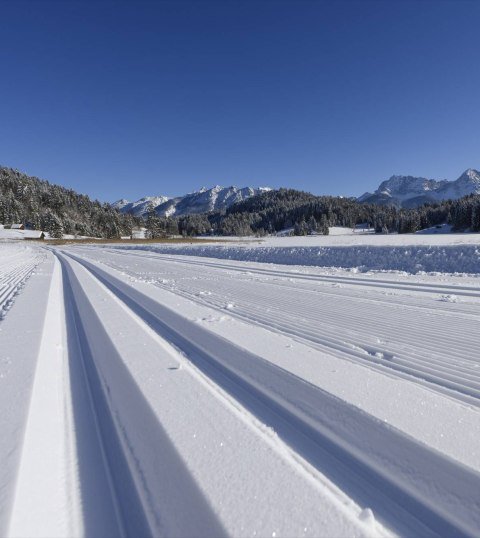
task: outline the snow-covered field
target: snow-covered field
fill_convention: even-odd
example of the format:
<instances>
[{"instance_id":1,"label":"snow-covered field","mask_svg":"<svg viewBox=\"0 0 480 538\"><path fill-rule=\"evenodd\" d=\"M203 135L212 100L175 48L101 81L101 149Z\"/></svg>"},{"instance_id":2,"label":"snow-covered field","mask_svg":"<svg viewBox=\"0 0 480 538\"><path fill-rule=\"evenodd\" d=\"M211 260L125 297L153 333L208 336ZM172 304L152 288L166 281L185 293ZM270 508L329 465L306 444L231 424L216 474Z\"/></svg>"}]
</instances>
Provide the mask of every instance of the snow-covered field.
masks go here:
<instances>
[{"instance_id":1,"label":"snow-covered field","mask_svg":"<svg viewBox=\"0 0 480 538\"><path fill-rule=\"evenodd\" d=\"M480 532L480 331L480 273L476 235L357 236L337 233L328 237L287 238L193 246L91 245L63 247L0 245L0 276L21 266L31 277L0 324L0 536L446 536L478 536ZM361 258L361 249L370 249L370 258ZM311 249L317 249L316 265Z\"/></svg>"},{"instance_id":2,"label":"snow-covered field","mask_svg":"<svg viewBox=\"0 0 480 538\"><path fill-rule=\"evenodd\" d=\"M362 271L374 270L381 271L402 271L410 273L438 272L459 273L480 273L480 234L442 234L382 235L354 233L347 229L333 228L333 234L328 236L282 237L271 237L264 239L248 238L244 239L224 238L228 241L216 241L211 244L173 244L123 245L125 249L144 250L166 254L179 254L233 260L280 264L347 268Z\"/></svg>"},{"instance_id":3,"label":"snow-covered field","mask_svg":"<svg viewBox=\"0 0 480 538\"><path fill-rule=\"evenodd\" d=\"M6 244L0 242L0 320L4 317L12 305L15 298L27 280L34 271L37 265L46 258L46 253L39 250L38 248L18 243L12 243Z\"/></svg>"}]
</instances>

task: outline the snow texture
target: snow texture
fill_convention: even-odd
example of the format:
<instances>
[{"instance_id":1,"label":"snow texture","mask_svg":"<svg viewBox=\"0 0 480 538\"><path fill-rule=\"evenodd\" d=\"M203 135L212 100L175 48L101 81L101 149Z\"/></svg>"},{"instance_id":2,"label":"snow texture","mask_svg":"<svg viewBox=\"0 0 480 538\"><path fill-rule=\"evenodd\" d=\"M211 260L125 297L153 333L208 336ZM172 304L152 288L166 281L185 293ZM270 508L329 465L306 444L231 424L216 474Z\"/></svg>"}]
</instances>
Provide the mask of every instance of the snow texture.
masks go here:
<instances>
[{"instance_id":1,"label":"snow texture","mask_svg":"<svg viewBox=\"0 0 480 538\"><path fill-rule=\"evenodd\" d=\"M470 194L480 194L480 172L473 169L468 169L455 181L427 179L419 177L396 175L381 183L379 187L373 194L368 192L359 197L358 201L363 202L387 204L391 204L408 207L412 207L419 206L425 203L451 199L457 199Z\"/></svg>"},{"instance_id":2,"label":"snow texture","mask_svg":"<svg viewBox=\"0 0 480 538\"><path fill-rule=\"evenodd\" d=\"M180 197L168 198L163 196L157 197L146 197L134 202L130 202L122 199L112 205L124 213L132 212L137 216L146 216L149 208L152 204L158 216L180 216L190 214L203 213L225 209L236 203L271 189L264 187L257 188L251 187L238 188L234 186L228 187L217 186L208 189L204 187L199 190Z\"/></svg>"},{"instance_id":3,"label":"snow texture","mask_svg":"<svg viewBox=\"0 0 480 538\"><path fill-rule=\"evenodd\" d=\"M0 320L4 318L6 314L11 307L17 295L33 272L38 264L45 259L45 254L37 249L28 246L24 246L17 243L4 244L0 243Z\"/></svg>"},{"instance_id":4,"label":"snow texture","mask_svg":"<svg viewBox=\"0 0 480 538\"><path fill-rule=\"evenodd\" d=\"M307 238L273 238L265 244L196 245L173 250L126 249L121 245L78 245L69 247L0 245L8 267L38 264L0 328L0 536L356 536L479 536L480 453L477 448L480 425L479 311L480 295L477 276L445 274L363 272L315 267L277 265L205 256L204 248L241 253L280 251L275 241L291 242L281 249L398 249L401 245L369 245L376 236L357 237L339 234L312 240L314 244L306 247ZM428 239L440 249L474 247L472 236L419 235L413 248L428 248ZM327 238L331 245L314 245Z\"/></svg>"},{"instance_id":5,"label":"snow texture","mask_svg":"<svg viewBox=\"0 0 480 538\"><path fill-rule=\"evenodd\" d=\"M424 235L370 236L364 235L302 238L274 238L264 241L236 242L230 241L226 244L156 245L126 245L118 248L150 251L166 254L176 254L232 260L293 265L328 267L354 268L361 271L376 270L394 270L412 273L427 272L462 273L480 273L480 234L466 234L438 236Z\"/></svg>"}]
</instances>

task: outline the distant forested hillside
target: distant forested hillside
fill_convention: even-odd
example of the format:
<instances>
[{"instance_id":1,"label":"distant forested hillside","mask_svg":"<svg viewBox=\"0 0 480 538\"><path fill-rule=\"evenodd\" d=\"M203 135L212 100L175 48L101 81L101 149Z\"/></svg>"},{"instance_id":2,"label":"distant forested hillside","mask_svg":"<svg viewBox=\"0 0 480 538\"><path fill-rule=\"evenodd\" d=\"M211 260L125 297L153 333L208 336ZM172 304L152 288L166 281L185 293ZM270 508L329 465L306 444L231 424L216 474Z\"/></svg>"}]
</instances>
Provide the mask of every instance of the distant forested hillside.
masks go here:
<instances>
[{"instance_id":1,"label":"distant forested hillside","mask_svg":"<svg viewBox=\"0 0 480 538\"><path fill-rule=\"evenodd\" d=\"M357 224L367 224L379 233L408 233L445 223L451 224L454 230L480 231L480 195L469 195L459 199L427 204L417 208L409 209L360 202L353 198L318 196L291 189L283 189L268 191L235 204L223 211L188 215L180 217L161 217L152 209L146 220L127 214L122 214L109 204L93 200L72 190L24 174L9 168L0 168L0 224L29 223L33 229L41 229L56 237L66 234L113 238L131 234L133 227L143 225L147 227L148 236L153 238L177 234L189 236L208 234L245 236L255 234L260 236L286 230L298 235L313 233L327 234L330 226L353 227Z\"/></svg>"},{"instance_id":2,"label":"distant forested hillside","mask_svg":"<svg viewBox=\"0 0 480 538\"><path fill-rule=\"evenodd\" d=\"M161 217L151 214L147 220L147 228L153 237L174 231L186 235L196 235L210 233L221 235L264 235L290 229L293 234L302 235L310 233L328 233L328 226L338 226L353 227L357 224L364 223L375 229L377 233L408 233L446 223L452 224L454 230L462 230L480 231L480 195L470 195L460 199L429 204L413 209L408 209L361 203L355 199L329 196L316 196L308 193L290 189L272 190L235 204L225 211L198 215L190 215L176 219Z\"/></svg>"},{"instance_id":3,"label":"distant forested hillside","mask_svg":"<svg viewBox=\"0 0 480 538\"><path fill-rule=\"evenodd\" d=\"M10 168L0 167L0 223L7 225L14 223L28 223L32 228L47 231L54 237L60 237L64 234L73 234L109 238L114 238L130 234L136 220L130 215L122 215L108 204L92 200L86 195L79 194L72 190L24 174Z\"/></svg>"}]
</instances>

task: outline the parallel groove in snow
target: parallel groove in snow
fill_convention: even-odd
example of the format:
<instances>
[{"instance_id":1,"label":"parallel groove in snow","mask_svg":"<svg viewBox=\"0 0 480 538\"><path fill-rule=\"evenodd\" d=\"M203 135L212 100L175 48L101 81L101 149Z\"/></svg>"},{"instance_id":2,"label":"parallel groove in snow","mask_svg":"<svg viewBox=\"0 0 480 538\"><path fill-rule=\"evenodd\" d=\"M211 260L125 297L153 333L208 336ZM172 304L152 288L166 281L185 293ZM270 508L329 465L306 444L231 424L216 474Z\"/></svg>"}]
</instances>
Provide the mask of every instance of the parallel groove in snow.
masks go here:
<instances>
[{"instance_id":1,"label":"parallel groove in snow","mask_svg":"<svg viewBox=\"0 0 480 538\"><path fill-rule=\"evenodd\" d=\"M276 410L290 426L298 428L295 438L289 440L299 449L297 436L301 432L324 449L332 445L340 463L355 474L354 468L378 494L387 496L390 502L401 499L402 506L414 511L427 526L422 529L421 534L448 532L457 536L475 535L476 517L472 508L475 503L471 496L480 484L480 479L475 472L462 468L447 470L451 460L436 461L439 455L419 445L412 439L397 435L395 431L375 421L371 422L361 412L334 400L315 387L303 382L302 391L289 392L298 381L290 374L284 378L285 372L268 365L220 339L194 323L184 319L102 269L75 256L70 255L87 268L117 296L161 334L185 352L194 363L209 372L217 382L224 383L247 405L253 395L259 403L264 402L270 410ZM432 488L445 499L450 510L431 504L427 491ZM425 472L430 479L438 480L432 484L423 483ZM369 445L357 450L357 445L365 442ZM324 421L331 423L326 429L320 424ZM399 469L392 476L390 466ZM251 395L241 397L242 390ZM458 510L464 511L464 516L459 515ZM348 418L352 412L352 423ZM357 432L352 434L350 427Z\"/></svg>"},{"instance_id":2,"label":"parallel groove in snow","mask_svg":"<svg viewBox=\"0 0 480 538\"><path fill-rule=\"evenodd\" d=\"M102 381L92 392L101 391L105 396L109 410L113 417L119 439L112 441L112 435L107 434L106 449L108 464L115 468L119 456L114 453L121 449L134 480L133 484L117 483L119 470L113 475L127 536L148 535L161 536L223 536L227 534L204 499L193 477L184 474L187 467L173 448L179 441L162 433L162 422L157 422L162 415L166 418L172 413L163 405L159 416L154 415L148 395L158 393L158 388L138 375L138 346L144 341L142 360L148 360L153 353L156 369L151 371L152 378L165 382L165 375L177 377L182 374L164 374L169 370L177 370L178 366L166 369L164 364L176 363L180 356L168 355L164 347L156 346L152 351L149 325L141 319L137 323L134 312L118 298L109 299L96 280L75 262L61 256L68 276L68 281L78 314L75 319L82 325L81 336ZM297 534L305 526L303 534L308 535L322 528L322 516L315 510L316 486L311 490L307 482L302 484L305 493L298 490L298 478L282 457L279 466L276 454L267 454L267 461L277 472L269 478L275 484L295 484L298 496L303 496L303 504L310 495L312 505L306 514L298 513L297 507L293 506L287 520L297 525ZM345 533L363 536L369 534L353 510L348 510L341 503L346 501L340 497L334 504L341 515L342 511L348 524L338 521L339 528L345 528ZM252 464L248 451L238 451L236 457L226 469L209 467L208 475L216 475L221 484L224 479L221 475L243 468L244 480L247 476L245 465L250 469ZM139 495L141 505L151 527L142 531L131 516L131 505L125 504L136 490ZM257 515L269 519L279 511L273 503L258 506ZM217 421L226 420L231 428L237 427L233 416L224 417L219 413L215 417L215 426L204 424L210 434L215 433ZM133 346L130 338L125 340L114 330L126 326L126 321L136 340ZM246 520L242 524L262 528L264 521ZM184 375L176 383L182 385L189 383L188 391L195 387ZM291 499L286 490L282 500L284 512ZM98 306L105 313L114 314L108 321L97 310ZM249 446L253 454L262 455L256 446ZM192 423L195 428L201 433L202 424ZM378 527L375 535L384 535L385 531ZM181 398L182 392L177 388L176 396ZM237 498L236 503L242 506L244 502ZM101 297L96 303L92 295ZM105 428L104 420L100 419L101 427ZM123 314L116 303L122 304ZM302 519L310 523L302 526ZM165 387L162 392L172 392ZM237 527L242 522L234 521ZM261 444L266 443L262 435Z\"/></svg>"},{"instance_id":3,"label":"parallel groove in snow","mask_svg":"<svg viewBox=\"0 0 480 538\"><path fill-rule=\"evenodd\" d=\"M480 321L480 303L473 305L468 316L453 311L446 314L442 310L426 315L425 306L430 300L430 308L444 305L432 295L432 286L408 285L413 289L421 288L427 294L421 299L402 296L404 304L390 304L390 296L383 296L372 290L365 299L365 290L358 291L356 286L337 289L320 284L314 289L302 289L302 280L305 276L272 270L272 278L268 279L269 269L259 269L263 276L253 287L248 272L254 273L258 269L240 268L232 274L230 265L209 263L211 273L199 275L197 267L201 262L149 254L150 263L144 262L141 275L155 285L192 300L282 333L338 356L361 362L375 368L385 369L421 382L428 382L442 390L450 390L452 395L480 399L480 369L478 361L478 325ZM111 255L118 253L112 248L106 264L128 272L138 278L139 272L128 264L128 255L124 252L113 261ZM443 286L441 291L463 290L471 287ZM372 294L375 300L375 309L370 307ZM232 303L234 308L225 310L226 303ZM290 284L289 279L295 279L295 285ZM136 253L136 260L144 255ZM235 276L240 270L243 274ZM337 282L344 282L340 277Z\"/></svg>"},{"instance_id":4,"label":"parallel groove in snow","mask_svg":"<svg viewBox=\"0 0 480 538\"><path fill-rule=\"evenodd\" d=\"M41 249L33 247L17 244L0 243L1 254L0 263L0 320L5 316L13 301L18 291L41 261L45 260L45 254Z\"/></svg>"},{"instance_id":5,"label":"parallel groove in snow","mask_svg":"<svg viewBox=\"0 0 480 538\"><path fill-rule=\"evenodd\" d=\"M471 274L480 272L480 252L476 243L476 238L472 233L471 244L456 244L432 245L434 237L413 238L397 236L397 244L382 245L377 242L389 239L378 235L365 236L369 244L358 244L359 236L353 238L355 242L340 246L328 245L328 237L325 243L314 246L299 245L295 247L280 245L288 238L277 238L281 243L276 246L228 244L192 245L151 245L119 246L126 250L144 250L173 255L182 255L248 262L294 265L352 268L362 267L377 270L401 270L413 273L420 271L430 272L437 271L453 273L458 272ZM425 244L410 245L401 243L404 239L416 241L420 238ZM372 240L378 244L371 244Z\"/></svg>"},{"instance_id":6,"label":"parallel groove in snow","mask_svg":"<svg viewBox=\"0 0 480 538\"><path fill-rule=\"evenodd\" d=\"M171 261L183 264L218 269L224 269L241 273L257 274L269 277L276 276L283 278L294 278L298 280L352 284L352 285L411 290L423 292L440 291L444 293L450 292L460 294L471 291L474 296L480 297L480 290L475 286L470 286L451 284L432 283L416 281L406 283L398 282L393 279L379 278L366 278L359 274L352 276L347 276L328 274L328 270L338 268L305 267L301 266L301 257L298 261L303 271L307 269L322 269L326 274L300 272L295 269L279 269L279 265L275 264L237 260L208 258L197 258L194 254L182 255L164 254L162 249L155 250L149 247L143 248L139 246L133 247L111 246L103 246L99 249L95 247L81 246L80 250L85 253L89 252L101 257L101 250L120 256L137 257L143 260L147 259Z\"/></svg>"},{"instance_id":7,"label":"parallel groove in snow","mask_svg":"<svg viewBox=\"0 0 480 538\"><path fill-rule=\"evenodd\" d=\"M11 514L11 535L145 536L310 535L389 536L391 530L401 535L477 537L480 526L478 503L480 467L473 438L480 420L479 410L411 383L396 383L401 376L480 406L480 365L478 358L479 291L469 286L411 284L317 275L298 275L275 269L216 263L80 247L59 250L51 284L18 476L15 501L10 513L11 471L0 490L9 503L0 515ZM40 249L14 245L9 256L0 259L0 309L10 304L12 296L47 253ZM379 390L388 405L397 405L399 395L416 402L415 413L427 401L426 413L410 428L408 403L397 413L378 411ZM457 444L437 442L428 423L447 422L452 432L463 434ZM12 376L16 348L3 339L8 349L2 359L0 381L20 379ZM463 301L446 306L437 295L456 291ZM332 385L325 382L328 370L340 372ZM371 507L378 521L374 524L362 507ZM207 324L217 319L227 320L222 329ZM360 378L367 388L362 393L353 386ZM5 413L10 414L8 399L17 403L7 390ZM345 391L345 373L355 373ZM253 334L262 344L243 342ZM31 365L18 371L24 376L33 369ZM16 449L6 438L2 448ZM11 333L10 317L3 322ZM29 314L28 303L20 310ZM303 343L290 346L290 339Z\"/></svg>"}]
</instances>

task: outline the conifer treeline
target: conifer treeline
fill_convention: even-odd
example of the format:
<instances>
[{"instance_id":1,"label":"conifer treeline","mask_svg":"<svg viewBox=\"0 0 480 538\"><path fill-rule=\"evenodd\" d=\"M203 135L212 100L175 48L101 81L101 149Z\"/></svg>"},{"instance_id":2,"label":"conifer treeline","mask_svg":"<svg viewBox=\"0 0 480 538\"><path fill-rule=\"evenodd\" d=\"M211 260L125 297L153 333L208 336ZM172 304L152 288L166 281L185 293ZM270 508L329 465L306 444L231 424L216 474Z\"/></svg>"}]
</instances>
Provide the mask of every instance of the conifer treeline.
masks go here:
<instances>
[{"instance_id":1,"label":"conifer treeline","mask_svg":"<svg viewBox=\"0 0 480 538\"><path fill-rule=\"evenodd\" d=\"M131 234L132 227L141 223L130 215L123 215L106 203L101 203L95 200L91 200L88 196L79 194L72 190L24 174L13 169L0 167L0 223L4 224L21 223L29 224L32 228L49 232L52 237L60 237L64 234L68 234L109 238L114 238Z\"/></svg>"},{"instance_id":2,"label":"conifer treeline","mask_svg":"<svg viewBox=\"0 0 480 538\"><path fill-rule=\"evenodd\" d=\"M441 202L412 209L401 209L394 207L360 203L353 198L318 196L291 189L268 191L235 204L225 211L174 217L158 217L152 209L145 220L118 211L108 204L93 200L72 190L21 173L9 168L0 168L0 224L29 223L33 228L48 231L54 238L67 234L112 238L130 235L134 226L146 226L149 237L159 237L178 234L189 236L209 234L226 235L262 235L275 233L287 229L298 235L313 233L328 233L328 226L353 227L357 224L365 224L375 229L377 233L409 233L445 223L451 224L454 230L480 232L480 195L470 195L460 199Z\"/></svg>"},{"instance_id":3,"label":"conifer treeline","mask_svg":"<svg viewBox=\"0 0 480 538\"><path fill-rule=\"evenodd\" d=\"M191 236L211 233L221 235L262 235L275 233L289 228L293 234L302 235L314 232L328 234L328 226L341 226L353 228L356 224L365 224L379 233L410 233L445 223L451 224L456 231L470 230L480 232L480 195L470 195L463 198L426 205L413 209L400 209L395 207L360 203L353 198L346 198L327 196L315 196L311 194L290 189L273 190L237 203L223 212L187 216L178 218L160 218L152 213L146 227L153 231L152 236L158 236L172 231Z\"/></svg>"}]
</instances>

